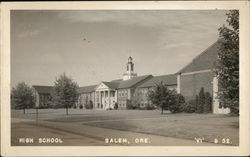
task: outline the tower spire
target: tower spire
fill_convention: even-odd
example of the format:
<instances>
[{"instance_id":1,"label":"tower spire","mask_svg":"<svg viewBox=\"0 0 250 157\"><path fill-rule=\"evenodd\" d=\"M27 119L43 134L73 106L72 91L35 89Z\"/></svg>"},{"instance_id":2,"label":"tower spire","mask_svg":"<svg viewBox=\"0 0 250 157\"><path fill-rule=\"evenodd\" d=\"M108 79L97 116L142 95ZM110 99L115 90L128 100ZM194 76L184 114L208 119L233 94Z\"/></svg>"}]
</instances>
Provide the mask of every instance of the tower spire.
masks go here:
<instances>
[{"instance_id":1,"label":"tower spire","mask_svg":"<svg viewBox=\"0 0 250 157\"><path fill-rule=\"evenodd\" d=\"M123 80L127 80L137 76L137 75L134 71L134 67L133 58L130 56L129 56L127 64L127 70L124 74L123 76Z\"/></svg>"}]
</instances>

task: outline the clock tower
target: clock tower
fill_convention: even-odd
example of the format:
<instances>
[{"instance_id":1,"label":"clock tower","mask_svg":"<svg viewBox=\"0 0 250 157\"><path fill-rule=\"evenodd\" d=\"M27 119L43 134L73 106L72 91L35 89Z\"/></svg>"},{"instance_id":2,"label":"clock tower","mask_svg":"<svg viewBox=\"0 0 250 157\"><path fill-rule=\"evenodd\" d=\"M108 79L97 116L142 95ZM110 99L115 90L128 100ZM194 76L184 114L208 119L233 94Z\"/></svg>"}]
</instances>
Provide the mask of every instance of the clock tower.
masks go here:
<instances>
[{"instance_id":1,"label":"clock tower","mask_svg":"<svg viewBox=\"0 0 250 157\"><path fill-rule=\"evenodd\" d=\"M130 56L128 59L128 61L126 67L127 65L127 70L123 75L123 80L128 80L134 77L137 77L137 73L134 72L134 67L133 58Z\"/></svg>"}]
</instances>

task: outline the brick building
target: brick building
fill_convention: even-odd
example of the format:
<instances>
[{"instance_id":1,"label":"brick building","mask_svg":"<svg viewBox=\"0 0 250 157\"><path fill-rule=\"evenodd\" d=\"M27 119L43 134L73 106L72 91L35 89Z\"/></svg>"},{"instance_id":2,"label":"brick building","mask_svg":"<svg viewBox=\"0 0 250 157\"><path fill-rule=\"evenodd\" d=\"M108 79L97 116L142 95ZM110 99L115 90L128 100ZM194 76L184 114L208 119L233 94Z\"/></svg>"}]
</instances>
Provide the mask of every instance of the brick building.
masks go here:
<instances>
[{"instance_id":1,"label":"brick building","mask_svg":"<svg viewBox=\"0 0 250 157\"><path fill-rule=\"evenodd\" d=\"M148 98L149 91L154 90L152 89L156 86L155 85L162 83L165 85L167 85L168 89L172 90L176 90L177 86L177 75L173 74L169 74L171 75L165 75L152 77L152 78L146 81L140 85L136 88L136 93L135 91L134 97L137 97L137 102L139 106L143 108L150 104L152 104L151 103Z\"/></svg>"},{"instance_id":2,"label":"brick building","mask_svg":"<svg viewBox=\"0 0 250 157\"><path fill-rule=\"evenodd\" d=\"M196 95L198 95L201 88L205 88L204 89L205 92L209 92L211 96L212 94L213 99L213 103L212 107L213 113L228 113L230 112L228 108L220 108L219 101L217 97L218 87L218 81L216 76L214 72L216 62L218 57L219 47L219 42L216 42L213 44L199 55L192 60L191 62L178 72L177 73L177 92L182 94L185 98L187 100L195 100Z\"/></svg>"},{"instance_id":3,"label":"brick building","mask_svg":"<svg viewBox=\"0 0 250 157\"><path fill-rule=\"evenodd\" d=\"M96 85L92 85L90 86L80 87L78 90L78 94L79 92L77 107L81 108L80 107L80 105L85 106L91 103L92 101L92 104L95 100L95 96L94 93Z\"/></svg>"},{"instance_id":4,"label":"brick building","mask_svg":"<svg viewBox=\"0 0 250 157\"><path fill-rule=\"evenodd\" d=\"M91 100L94 109L113 109L117 102L119 109L126 109L130 103L135 103L142 108L151 103L148 99L148 95L149 91L153 89L156 84L163 83L168 86L169 89L176 90L184 96L186 100L194 100L197 94L198 95L201 88L204 88L205 92L209 92L213 98L213 113L228 113L231 111L227 108L220 108L219 101L217 97L218 87L218 81L213 71L215 67L215 63L217 59L218 55L218 48L219 44L220 43L216 42L208 48L195 58L187 65L175 74L164 75L160 76L154 76L150 75L138 76L134 71L134 65L132 57L129 57L126 67L126 71L123 75L123 78L107 82L103 80L100 84L90 86L80 87L78 91L79 95L78 101L76 105L79 107L80 105L84 106L88 105ZM38 104L41 105L46 105L51 96L49 97L52 88L48 86L40 87L42 86L34 86L37 92Z\"/></svg>"},{"instance_id":5,"label":"brick building","mask_svg":"<svg viewBox=\"0 0 250 157\"><path fill-rule=\"evenodd\" d=\"M51 86L42 86L34 85L33 88L35 92L36 101L35 105L40 108L43 108L44 106L44 108L49 106L52 99L52 97L53 87Z\"/></svg>"}]
</instances>

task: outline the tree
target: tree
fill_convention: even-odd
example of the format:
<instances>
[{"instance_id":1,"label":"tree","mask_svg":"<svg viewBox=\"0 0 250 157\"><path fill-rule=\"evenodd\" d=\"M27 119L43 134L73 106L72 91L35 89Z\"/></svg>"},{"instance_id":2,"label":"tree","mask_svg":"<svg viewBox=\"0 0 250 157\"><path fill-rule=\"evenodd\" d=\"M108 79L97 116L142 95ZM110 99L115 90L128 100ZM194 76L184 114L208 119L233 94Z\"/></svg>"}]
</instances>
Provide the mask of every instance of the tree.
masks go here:
<instances>
[{"instance_id":1,"label":"tree","mask_svg":"<svg viewBox=\"0 0 250 157\"><path fill-rule=\"evenodd\" d=\"M197 113L198 112L199 113L203 113L204 109L203 111L203 107L205 103L205 97L204 88L201 88L201 89L198 96Z\"/></svg>"},{"instance_id":2,"label":"tree","mask_svg":"<svg viewBox=\"0 0 250 157\"><path fill-rule=\"evenodd\" d=\"M60 105L58 106L66 108L66 113L68 116L68 108L70 108L76 103L78 98L78 94L77 91L79 87L77 83L73 81L70 77L66 76L64 72L62 75L60 75L58 79L56 79L54 87L53 101L55 104L56 105Z\"/></svg>"},{"instance_id":3,"label":"tree","mask_svg":"<svg viewBox=\"0 0 250 157\"><path fill-rule=\"evenodd\" d=\"M174 90L169 90L166 85L165 85L161 82L160 84L156 85L155 89L150 91L148 97L149 95L149 100L154 104L161 108L161 114L163 114L163 110L166 109L170 109L171 106L176 104L175 103L176 97L175 98L176 91Z\"/></svg>"},{"instance_id":4,"label":"tree","mask_svg":"<svg viewBox=\"0 0 250 157\"><path fill-rule=\"evenodd\" d=\"M118 108L118 104L119 103L115 102L114 109L117 110Z\"/></svg>"},{"instance_id":5,"label":"tree","mask_svg":"<svg viewBox=\"0 0 250 157\"><path fill-rule=\"evenodd\" d=\"M198 110L199 98L198 94L197 96L196 94L195 101L195 109L196 113Z\"/></svg>"},{"instance_id":6,"label":"tree","mask_svg":"<svg viewBox=\"0 0 250 157\"><path fill-rule=\"evenodd\" d=\"M205 100L203 108L204 113L210 113L212 110L212 98L210 93L208 92L206 92L205 95Z\"/></svg>"},{"instance_id":7,"label":"tree","mask_svg":"<svg viewBox=\"0 0 250 157\"><path fill-rule=\"evenodd\" d=\"M11 102L13 103L12 106L14 106L15 109L23 109L25 115L25 110L26 108L30 108L34 107L35 101L35 97L33 89L28 85L24 82L22 82L17 84L16 88L12 88L11 93Z\"/></svg>"},{"instance_id":8,"label":"tree","mask_svg":"<svg viewBox=\"0 0 250 157\"><path fill-rule=\"evenodd\" d=\"M223 107L228 107L230 108L232 113L237 113L238 115L239 109L239 11L237 10L231 10L226 14L227 16L227 20L226 20L228 24L227 26L223 25L223 26L219 28L219 33L220 41L219 39L220 44L218 58L217 67L215 71L218 77L219 83L219 89L218 96L220 100L223 105Z\"/></svg>"},{"instance_id":9,"label":"tree","mask_svg":"<svg viewBox=\"0 0 250 157\"><path fill-rule=\"evenodd\" d=\"M185 99L183 95L179 94L175 94L175 103L169 107L169 110L173 113L183 112L182 111L182 109L181 109L185 102Z\"/></svg>"},{"instance_id":10,"label":"tree","mask_svg":"<svg viewBox=\"0 0 250 157\"><path fill-rule=\"evenodd\" d=\"M136 91L131 99L131 104L128 105L130 105L129 108L131 109L135 109L138 108L136 109L140 108L140 103L143 101L141 99L142 95L138 92L140 91Z\"/></svg>"},{"instance_id":11,"label":"tree","mask_svg":"<svg viewBox=\"0 0 250 157\"><path fill-rule=\"evenodd\" d=\"M86 102L88 103L85 104L85 108L88 109L93 109L93 102L94 101L90 100Z\"/></svg>"}]
</instances>

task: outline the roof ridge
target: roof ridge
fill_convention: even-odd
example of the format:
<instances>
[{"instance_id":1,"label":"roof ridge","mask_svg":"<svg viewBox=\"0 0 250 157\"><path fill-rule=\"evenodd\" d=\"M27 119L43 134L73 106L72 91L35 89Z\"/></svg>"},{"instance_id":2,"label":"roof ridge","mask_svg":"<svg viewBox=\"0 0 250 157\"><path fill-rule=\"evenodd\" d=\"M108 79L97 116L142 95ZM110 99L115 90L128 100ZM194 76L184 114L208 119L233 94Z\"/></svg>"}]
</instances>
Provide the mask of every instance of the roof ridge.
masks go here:
<instances>
[{"instance_id":1,"label":"roof ridge","mask_svg":"<svg viewBox=\"0 0 250 157\"><path fill-rule=\"evenodd\" d=\"M192 64L194 60L195 60L205 53L212 47L219 42L219 39L217 40L207 48L201 52L201 53L194 57L191 61L178 71L177 70L176 74L182 73L180 72L182 71L187 67Z\"/></svg>"},{"instance_id":2,"label":"roof ridge","mask_svg":"<svg viewBox=\"0 0 250 157\"><path fill-rule=\"evenodd\" d=\"M158 77L165 76L178 75L175 73L171 74L159 75L153 77Z\"/></svg>"}]
</instances>

